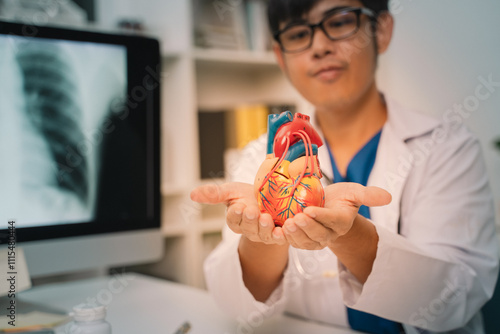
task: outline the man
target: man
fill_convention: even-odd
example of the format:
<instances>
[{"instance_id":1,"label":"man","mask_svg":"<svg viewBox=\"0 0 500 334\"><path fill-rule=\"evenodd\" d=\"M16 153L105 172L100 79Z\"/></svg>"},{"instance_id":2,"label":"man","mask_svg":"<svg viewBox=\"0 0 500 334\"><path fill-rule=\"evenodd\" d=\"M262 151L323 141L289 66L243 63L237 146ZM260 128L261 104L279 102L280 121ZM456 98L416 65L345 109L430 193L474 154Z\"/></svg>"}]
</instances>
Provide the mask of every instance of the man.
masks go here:
<instances>
[{"instance_id":1,"label":"man","mask_svg":"<svg viewBox=\"0 0 500 334\"><path fill-rule=\"evenodd\" d=\"M316 1L270 0L269 5L269 22L275 38L273 49L281 68L295 88L315 107L315 122L326 143L318 153L323 172L336 183L325 188L325 208L309 207L284 223L283 227L275 227L269 215L260 213L253 192L252 175L235 175L237 179L248 183L228 183L216 188L208 186L197 188L191 195L193 200L206 203L225 203L227 207L227 225L222 242L205 263L207 285L221 306L243 317L257 310L265 315L283 311L318 321L345 326L371 333L409 333L457 330L453 333L483 332L479 309L492 295L498 271L498 254L494 224L493 202L478 141L463 127L452 126L407 110L379 92L375 79L377 56L388 48L393 30L393 19L387 9L387 1L321 0ZM255 142L249 148L265 156L264 145ZM258 167L252 159L243 159L242 165L255 165L254 177Z\"/></svg>"}]
</instances>

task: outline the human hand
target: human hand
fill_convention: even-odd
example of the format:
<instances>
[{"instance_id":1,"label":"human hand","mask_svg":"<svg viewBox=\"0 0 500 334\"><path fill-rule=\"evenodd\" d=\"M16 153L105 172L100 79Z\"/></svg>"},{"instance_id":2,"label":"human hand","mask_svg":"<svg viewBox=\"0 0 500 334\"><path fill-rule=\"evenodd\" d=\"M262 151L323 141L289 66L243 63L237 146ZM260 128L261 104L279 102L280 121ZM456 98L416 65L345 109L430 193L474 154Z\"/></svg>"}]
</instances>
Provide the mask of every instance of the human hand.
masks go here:
<instances>
[{"instance_id":1,"label":"human hand","mask_svg":"<svg viewBox=\"0 0 500 334\"><path fill-rule=\"evenodd\" d=\"M353 225L354 221L358 216L358 210L361 205L372 206L380 206L389 204L391 201L391 195L386 191L377 187L365 187L356 183L336 183L325 188L325 204L323 208L311 206L304 209L305 210L284 222L283 229L287 240L293 247L297 248L313 250L322 249L326 247L332 248L334 243L339 237L344 236L350 231Z\"/></svg>"},{"instance_id":2,"label":"human hand","mask_svg":"<svg viewBox=\"0 0 500 334\"><path fill-rule=\"evenodd\" d=\"M261 214L258 205L254 192L254 186L246 183L233 182L219 185L206 185L198 187L191 192L191 199L196 202L207 204L223 204L227 205L226 222L229 228L234 232L243 235L251 241L269 244L274 244L283 245L287 243L281 227L275 227L272 219L270 215L266 213Z\"/></svg>"}]
</instances>

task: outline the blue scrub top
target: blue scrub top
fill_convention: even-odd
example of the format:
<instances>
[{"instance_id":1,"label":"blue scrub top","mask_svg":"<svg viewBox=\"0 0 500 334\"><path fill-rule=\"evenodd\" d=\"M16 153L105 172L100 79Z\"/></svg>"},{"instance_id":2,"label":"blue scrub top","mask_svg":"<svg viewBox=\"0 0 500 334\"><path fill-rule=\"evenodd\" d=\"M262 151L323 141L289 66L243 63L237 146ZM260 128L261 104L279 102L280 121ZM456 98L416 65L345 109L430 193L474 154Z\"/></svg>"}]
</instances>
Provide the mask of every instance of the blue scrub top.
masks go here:
<instances>
[{"instance_id":1,"label":"blue scrub top","mask_svg":"<svg viewBox=\"0 0 500 334\"><path fill-rule=\"evenodd\" d=\"M345 177L340 174L336 165L335 160L328 144L325 139L326 145L328 149L331 161L333 172L333 183L342 182L354 182L366 186L375 161L378 146L382 130L380 130L377 134L370 139L356 154L349 163ZM370 215L368 207L362 205L359 210L360 214L369 219Z\"/></svg>"}]
</instances>

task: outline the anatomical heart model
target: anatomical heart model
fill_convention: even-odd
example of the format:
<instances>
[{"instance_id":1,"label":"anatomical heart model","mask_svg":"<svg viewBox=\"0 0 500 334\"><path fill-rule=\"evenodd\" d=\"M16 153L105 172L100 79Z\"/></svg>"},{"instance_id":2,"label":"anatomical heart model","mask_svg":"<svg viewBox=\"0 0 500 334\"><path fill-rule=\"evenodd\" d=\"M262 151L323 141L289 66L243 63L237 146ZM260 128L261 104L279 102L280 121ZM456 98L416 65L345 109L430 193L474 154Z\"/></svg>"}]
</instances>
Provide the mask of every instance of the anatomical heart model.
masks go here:
<instances>
[{"instance_id":1,"label":"anatomical heart model","mask_svg":"<svg viewBox=\"0 0 500 334\"><path fill-rule=\"evenodd\" d=\"M324 206L324 191L320 181L322 176L317 155L318 149L323 143L317 132L313 128L309 120L309 116L298 113L293 117L290 111L279 114L268 115L268 131L267 154L266 158L258 170L254 183L254 188L261 213L269 213L272 217L276 226L282 226L286 220L301 212L308 206Z\"/></svg>"}]
</instances>

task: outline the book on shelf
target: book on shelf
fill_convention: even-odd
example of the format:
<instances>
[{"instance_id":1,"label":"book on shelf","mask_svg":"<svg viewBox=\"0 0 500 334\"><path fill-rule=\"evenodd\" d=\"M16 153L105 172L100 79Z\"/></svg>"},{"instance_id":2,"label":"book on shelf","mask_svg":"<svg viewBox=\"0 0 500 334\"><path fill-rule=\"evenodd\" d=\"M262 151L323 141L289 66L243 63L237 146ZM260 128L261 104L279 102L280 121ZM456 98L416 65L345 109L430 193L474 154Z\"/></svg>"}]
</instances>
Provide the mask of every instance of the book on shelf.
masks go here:
<instances>
[{"instance_id":1,"label":"book on shelf","mask_svg":"<svg viewBox=\"0 0 500 334\"><path fill-rule=\"evenodd\" d=\"M249 50L261 52L270 50L271 46L271 35L269 32L267 20L267 4L265 0L194 0L193 12L194 32L194 36L195 46L205 48L212 48L242 50Z\"/></svg>"},{"instance_id":2,"label":"book on shelf","mask_svg":"<svg viewBox=\"0 0 500 334\"><path fill-rule=\"evenodd\" d=\"M264 104L244 104L236 107L233 110L226 113L226 141L228 147L240 149L247 145L251 141L258 138L259 136L267 131L267 120L269 112L269 108Z\"/></svg>"},{"instance_id":3,"label":"book on shelf","mask_svg":"<svg viewBox=\"0 0 500 334\"><path fill-rule=\"evenodd\" d=\"M225 133L226 129L225 122L225 111L198 112L199 151L200 167L200 179L212 179L224 177L224 151L226 147L226 138Z\"/></svg>"},{"instance_id":4,"label":"book on shelf","mask_svg":"<svg viewBox=\"0 0 500 334\"><path fill-rule=\"evenodd\" d=\"M246 6L245 6L247 18L247 32L249 49L253 51L264 52L271 49L271 36L267 16L267 3L263 0L246 0Z\"/></svg>"},{"instance_id":5,"label":"book on shelf","mask_svg":"<svg viewBox=\"0 0 500 334\"><path fill-rule=\"evenodd\" d=\"M194 32L194 42L197 47L243 50L248 48L248 43L246 33L246 18L244 1L212 0L194 0L193 12Z\"/></svg>"}]
</instances>

